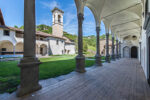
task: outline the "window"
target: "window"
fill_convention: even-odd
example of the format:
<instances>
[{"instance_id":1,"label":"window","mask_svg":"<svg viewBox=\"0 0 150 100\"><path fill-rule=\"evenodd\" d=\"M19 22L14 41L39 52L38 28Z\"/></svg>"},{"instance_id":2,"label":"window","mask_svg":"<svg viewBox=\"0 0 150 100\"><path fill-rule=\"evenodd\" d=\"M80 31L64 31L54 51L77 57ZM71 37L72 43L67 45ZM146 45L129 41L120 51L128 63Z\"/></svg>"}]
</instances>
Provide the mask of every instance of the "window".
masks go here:
<instances>
[{"instance_id":1,"label":"window","mask_svg":"<svg viewBox=\"0 0 150 100\"><path fill-rule=\"evenodd\" d=\"M42 38L40 38L40 40L45 40Z\"/></svg>"},{"instance_id":2,"label":"window","mask_svg":"<svg viewBox=\"0 0 150 100\"><path fill-rule=\"evenodd\" d=\"M61 23L61 17L62 16L58 15L58 22Z\"/></svg>"},{"instance_id":3,"label":"window","mask_svg":"<svg viewBox=\"0 0 150 100\"><path fill-rule=\"evenodd\" d=\"M8 30L4 30L4 36L9 36L10 35Z\"/></svg>"},{"instance_id":4,"label":"window","mask_svg":"<svg viewBox=\"0 0 150 100\"><path fill-rule=\"evenodd\" d=\"M2 48L2 52L6 51L6 48Z\"/></svg>"},{"instance_id":5,"label":"window","mask_svg":"<svg viewBox=\"0 0 150 100\"><path fill-rule=\"evenodd\" d=\"M56 44L59 45L59 41L57 39Z\"/></svg>"}]
</instances>

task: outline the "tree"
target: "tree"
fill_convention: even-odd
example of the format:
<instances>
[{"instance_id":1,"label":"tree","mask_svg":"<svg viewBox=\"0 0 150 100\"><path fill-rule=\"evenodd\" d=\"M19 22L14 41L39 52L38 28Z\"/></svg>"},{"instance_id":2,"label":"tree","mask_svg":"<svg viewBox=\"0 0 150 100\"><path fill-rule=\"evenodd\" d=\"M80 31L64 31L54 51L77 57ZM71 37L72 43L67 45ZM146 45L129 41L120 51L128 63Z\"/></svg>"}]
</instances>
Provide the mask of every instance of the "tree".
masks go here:
<instances>
[{"instance_id":1,"label":"tree","mask_svg":"<svg viewBox=\"0 0 150 100\"><path fill-rule=\"evenodd\" d=\"M16 25L13 27L18 28L18 26Z\"/></svg>"},{"instance_id":2,"label":"tree","mask_svg":"<svg viewBox=\"0 0 150 100\"><path fill-rule=\"evenodd\" d=\"M24 29L24 26L21 26L20 29Z\"/></svg>"},{"instance_id":3,"label":"tree","mask_svg":"<svg viewBox=\"0 0 150 100\"><path fill-rule=\"evenodd\" d=\"M88 45L84 40L83 42L83 51L85 54L88 50Z\"/></svg>"},{"instance_id":4,"label":"tree","mask_svg":"<svg viewBox=\"0 0 150 100\"><path fill-rule=\"evenodd\" d=\"M47 33L52 34L52 27L51 26L47 26L47 25L42 24L40 25L39 25L35 28L38 28L35 30L40 31Z\"/></svg>"}]
</instances>

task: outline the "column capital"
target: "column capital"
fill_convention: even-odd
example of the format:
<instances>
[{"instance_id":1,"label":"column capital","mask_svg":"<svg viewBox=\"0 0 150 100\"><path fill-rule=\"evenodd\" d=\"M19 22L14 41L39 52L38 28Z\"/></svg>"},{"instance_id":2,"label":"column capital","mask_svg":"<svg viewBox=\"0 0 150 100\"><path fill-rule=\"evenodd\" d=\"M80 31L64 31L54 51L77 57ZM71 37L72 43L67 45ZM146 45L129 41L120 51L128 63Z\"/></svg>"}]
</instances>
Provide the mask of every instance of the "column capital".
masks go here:
<instances>
[{"instance_id":1,"label":"column capital","mask_svg":"<svg viewBox=\"0 0 150 100\"><path fill-rule=\"evenodd\" d=\"M84 15L81 13L80 13L76 16L78 16L78 20L79 20L83 21L84 19Z\"/></svg>"},{"instance_id":2,"label":"column capital","mask_svg":"<svg viewBox=\"0 0 150 100\"><path fill-rule=\"evenodd\" d=\"M97 25L96 30L97 31L99 32L101 30L99 25L98 27Z\"/></svg>"},{"instance_id":3,"label":"column capital","mask_svg":"<svg viewBox=\"0 0 150 100\"><path fill-rule=\"evenodd\" d=\"M106 33L106 36L109 36L109 33Z\"/></svg>"}]
</instances>

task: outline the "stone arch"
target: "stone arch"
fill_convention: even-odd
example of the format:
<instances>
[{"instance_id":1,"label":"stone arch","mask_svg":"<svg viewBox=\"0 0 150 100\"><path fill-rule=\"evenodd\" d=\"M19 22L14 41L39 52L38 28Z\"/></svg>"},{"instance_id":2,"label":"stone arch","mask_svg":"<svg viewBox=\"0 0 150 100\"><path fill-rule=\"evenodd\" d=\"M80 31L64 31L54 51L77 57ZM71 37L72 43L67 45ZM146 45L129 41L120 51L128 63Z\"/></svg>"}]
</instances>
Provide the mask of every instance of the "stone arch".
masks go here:
<instances>
[{"instance_id":1,"label":"stone arch","mask_svg":"<svg viewBox=\"0 0 150 100\"><path fill-rule=\"evenodd\" d=\"M42 56L46 56L47 54L47 45L43 44L41 45L40 46L40 53Z\"/></svg>"},{"instance_id":2,"label":"stone arch","mask_svg":"<svg viewBox=\"0 0 150 100\"><path fill-rule=\"evenodd\" d=\"M23 54L24 48L23 44L24 43L20 42L16 44L15 49L16 54Z\"/></svg>"},{"instance_id":3,"label":"stone arch","mask_svg":"<svg viewBox=\"0 0 150 100\"><path fill-rule=\"evenodd\" d=\"M14 54L14 47L13 43L7 40L3 40L5 41L0 41L0 55L5 55Z\"/></svg>"},{"instance_id":4,"label":"stone arch","mask_svg":"<svg viewBox=\"0 0 150 100\"><path fill-rule=\"evenodd\" d=\"M123 57L126 58L130 58L130 48L127 46L126 45L123 49Z\"/></svg>"}]
</instances>

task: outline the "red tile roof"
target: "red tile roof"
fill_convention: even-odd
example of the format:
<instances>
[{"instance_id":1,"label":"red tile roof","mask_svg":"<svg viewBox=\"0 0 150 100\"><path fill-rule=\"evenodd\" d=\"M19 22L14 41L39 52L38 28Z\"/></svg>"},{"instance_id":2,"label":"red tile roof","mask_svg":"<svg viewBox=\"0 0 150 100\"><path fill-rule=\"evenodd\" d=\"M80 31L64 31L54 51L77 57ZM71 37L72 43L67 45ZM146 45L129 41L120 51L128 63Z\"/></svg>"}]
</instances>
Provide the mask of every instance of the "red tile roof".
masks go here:
<instances>
[{"instance_id":1,"label":"red tile roof","mask_svg":"<svg viewBox=\"0 0 150 100\"><path fill-rule=\"evenodd\" d=\"M46 37L52 37L61 39L66 40L64 37L60 37L46 33L39 31L38 32L37 30L36 35L38 35ZM0 28L6 29L10 30L17 31L24 33L24 30L22 29L11 27L3 25L0 25Z\"/></svg>"}]
</instances>

